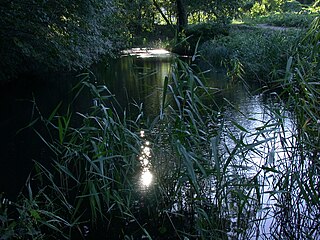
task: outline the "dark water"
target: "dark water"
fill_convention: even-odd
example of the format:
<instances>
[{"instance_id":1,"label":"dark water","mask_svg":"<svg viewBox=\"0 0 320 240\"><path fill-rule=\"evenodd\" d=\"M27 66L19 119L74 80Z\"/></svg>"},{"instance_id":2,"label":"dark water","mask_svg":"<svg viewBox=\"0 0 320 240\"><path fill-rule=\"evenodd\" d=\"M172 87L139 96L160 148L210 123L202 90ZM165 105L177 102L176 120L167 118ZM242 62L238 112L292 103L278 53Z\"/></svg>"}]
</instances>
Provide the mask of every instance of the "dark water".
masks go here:
<instances>
[{"instance_id":1,"label":"dark water","mask_svg":"<svg viewBox=\"0 0 320 240\"><path fill-rule=\"evenodd\" d=\"M124 109L131 112L135 112L135 107L131 104L127 104L133 102L143 105L143 110L146 115L150 115L159 112L162 95L162 89L165 77L169 75L174 56L166 55L154 57L125 56L110 63L97 65L94 72L98 82L107 86L110 91L115 94L117 100Z\"/></svg>"},{"instance_id":2,"label":"dark water","mask_svg":"<svg viewBox=\"0 0 320 240\"><path fill-rule=\"evenodd\" d=\"M58 75L43 79L32 77L21 78L19 82L6 84L0 87L0 120L1 142L0 146L1 158L0 178L1 184L0 192L5 192L8 197L15 197L23 186L33 166L33 160L46 164L50 163L50 152L32 128L25 128L35 119L41 119L41 115L48 116L61 100L67 106L73 99L72 88L80 81L82 77L75 77L76 73L67 75ZM91 81L106 85L112 93L114 93L122 109L131 112L135 112L137 108L128 103L133 102L143 106L144 114L151 116L158 113L162 99L162 88L165 76L169 75L174 56L166 54L152 55L144 53L136 56L125 56L107 63L101 63L92 68L95 78L91 77ZM208 77L208 85L221 89L217 96L216 105L226 105L227 115L237 120L241 118L242 114L227 106L225 98L232 102L233 107L248 111L261 112L265 107L266 101L259 95L251 94L240 84L231 84L225 77L224 73L212 72ZM78 97L71 107L72 112L83 112L91 106L92 100L88 94L84 93ZM242 121L242 124L249 129L255 123ZM65 111L66 107L60 110L61 114ZM44 133L46 129L39 129Z\"/></svg>"},{"instance_id":3,"label":"dark water","mask_svg":"<svg viewBox=\"0 0 320 240\"><path fill-rule=\"evenodd\" d=\"M16 81L0 85L0 130L1 134L0 141L0 150L1 154L0 161L0 193L4 193L8 198L15 198L17 194L22 188L28 177L33 165L34 159L43 163L50 163L50 153L43 142L34 130L28 125L38 119L33 126L45 136L45 130L40 122L42 117L47 117L60 102L71 102L72 98L71 90L78 80L75 78L75 74L57 74L49 77L29 76L25 76L21 77ZM83 109L89 105L84 103L75 105L74 109ZM60 112L65 112L62 106Z\"/></svg>"},{"instance_id":4,"label":"dark water","mask_svg":"<svg viewBox=\"0 0 320 240\"><path fill-rule=\"evenodd\" d=\"M0 84L0 150L1 154L0 161L0 193L4 193L7 198L14 199L23 187L32 169L34 160L44 164L50 164L51 153L35 131L34 128L46 138L46 130L41 123L41 118L50 116L51 112L57 107L60 102L64 103L58 111L57 114L64 114L72 101L70 109L74 112L86 112L93 103L92 99L87 91L83 90L79 96L73 101L77 91L72 89L84 78L75 73L62 74L60 73L44 77L36 76L21 76L18 81ZM161 94L160 88L162 87L164 78L169 72L173 57L165 54L160 57L155 58L126 57L99 64L93 67L94 77L91 74L90 81L102 84L107 85L111 92L115 94L122 110L136 112L136 107L127 103L134 101L138 104L143 104L145 114L151 114L159 109ZM39 119L32 127L28 127L35 119Z\"/></svg>"}]
</instances>

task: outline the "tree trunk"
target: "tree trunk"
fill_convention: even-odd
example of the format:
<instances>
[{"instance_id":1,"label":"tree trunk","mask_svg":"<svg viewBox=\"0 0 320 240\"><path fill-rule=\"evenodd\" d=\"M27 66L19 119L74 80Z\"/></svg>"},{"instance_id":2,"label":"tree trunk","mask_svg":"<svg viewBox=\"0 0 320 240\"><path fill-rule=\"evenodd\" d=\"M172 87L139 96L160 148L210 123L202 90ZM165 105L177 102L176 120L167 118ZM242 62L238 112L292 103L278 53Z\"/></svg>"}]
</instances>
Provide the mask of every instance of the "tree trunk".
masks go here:
<instances>
[{"instance_id":1,"label":"tree trunk","mask_svg":"<svg viewBox=\"0 0 320 240\"><path fill-rule=\"evenodd\" d=\"M184 0L176 0L177 12L177 22L178 32L182 32L186 27L188 23L187 14L185 5Z\"/></svg>"}]
</instances>

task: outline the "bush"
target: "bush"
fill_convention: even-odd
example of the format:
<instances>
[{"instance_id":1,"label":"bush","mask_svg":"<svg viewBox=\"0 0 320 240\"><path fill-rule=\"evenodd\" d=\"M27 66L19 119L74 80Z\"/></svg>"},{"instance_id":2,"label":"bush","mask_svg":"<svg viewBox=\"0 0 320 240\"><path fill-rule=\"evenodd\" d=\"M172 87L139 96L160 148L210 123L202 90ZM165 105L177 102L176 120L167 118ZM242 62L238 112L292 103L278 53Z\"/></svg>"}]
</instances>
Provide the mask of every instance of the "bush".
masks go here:
<instances>
[{"instance_id":1,"label":"bush","mask_svg":"<svg viewBox=\"0 0 320 240\"><path fill-rule=\"evenodd\" d=\"M266 24L274 26L289 27L303 28L307 28L315 17L317 15L304 11L306 12L302 12L299 14L286 12L288 13L274 14L261 16L250 19L249 23L254 24Z\"/></svg>"},{"instance_id":2,"label":"bush","mask_svg":"<svg viewBox=\"0 0 320 240\"><path fill-rule=\"evenodd\" d=\"M204 55L205 60L207 61L214 66L222 66L225 59L227 59L230 54L230 52L227 48L225 44L221 44L221 42L216 40L210 40L203 43L200 48L200 52L203 57Z\"/></svg>"},{"instance_id":3,"label":"bush","mask_svg":"<svg viewBox=\"0 0 320 240\"><path fill-rule=\"evenodd\" d=\"M296 14L294 13L284 13L286 14L276 15L272 16L274 17L269 18L269 23L272 25L279 26L290 27L307 28L310 24L314 18L314 16L309 14L309 13Z\"/></svg>"},{"instance_id":4,"label":"bush","mask_svg":"<svg viewBox=\"0 0 320 240\"><path fill-rule=\"evenodd\" d=\"M257 16L262 15L267 13L267 9L265 5L264 4L260 4L256 2L251 9L251 15L253 16Z\"/></svg>"},{"instance_id":5,"label":"bush","mask_svg":"<svg viewBox=\"0 0 320 240\"><path fill-rule=\"evenodd\" d=\"M289 1L286 1L281 7L282 11L287 12L299 12L303 9L303 5L297 1L293 0Z\"/></svg>"},{"instance_id":6,"label":"bush","mask_svg":"<svg viewBox=\"0 0 320 240\"><path fill-rule=\"evenodd\" d=\"M187 36L191 36L195 38L197 38L202 37L204 41L205 40L211 39L216 37L220 35L228 35L229 31L229 30L228 26L222 24L216 23L212 23L208 22L210 23L204 23L193 25L188 26L186 30L186 34Z\"/></svg>"},{"instance_id":7,"label":"bush","mask_svg":"<svg viewBox=\"0 0 320 240\"><path fill-rule=\"evenodd\" d=\"M211 64L217 67L221 67L225 66L228 68L232 68L229 63L236 59L241 62L245 70L246 79L256 79L265 81L270 79L270 75L273 69L281 69L285 68L285 63L291 51L291 46L293 46L299 34L295 31L278 31L254 29L250 30L236 30L230 33L230 36L206 42L200 46L201 53Z\"/></svg>"},{"instance_id":8,"label":"bush","mask_svg":"<svg viewBox=\"0 0 320 240\"><path fill-rule=\"evenodd\" d=\"M89 66L103 56L108 55L112 55L121 48L126 38L124 33L125 31L116 14L112 9L111 1L78 1L77 4L72 4L68 1L59 0L58 2L48 1L36 1L16 0L9 3L11 4L1 4L1 12L5 13L0 19L0 49L1 53L0 70L0 81L5 81L11 78L15 78L24 71L33 72L40 70L47 69L56 71L71 70L77 70ZM114 28L115 24L119 27Z\"/></svg>"},{"instance_id":9,"label":"bush","mask_svg":"<svg viewBox=\"0 0 320 240\"><path fill-rule=\"evenodd\" d=\"M188 26L185 31L180 38L183 41L177 45L173 50L175 52L181 54L186 54L190 55L194 53L198 41L201 43L215 38L219 36L225 36L229 34L229 26L222 24L218 23L208 22L209 23L204 23L192 25Z\"/></svg>"}]
</instances>

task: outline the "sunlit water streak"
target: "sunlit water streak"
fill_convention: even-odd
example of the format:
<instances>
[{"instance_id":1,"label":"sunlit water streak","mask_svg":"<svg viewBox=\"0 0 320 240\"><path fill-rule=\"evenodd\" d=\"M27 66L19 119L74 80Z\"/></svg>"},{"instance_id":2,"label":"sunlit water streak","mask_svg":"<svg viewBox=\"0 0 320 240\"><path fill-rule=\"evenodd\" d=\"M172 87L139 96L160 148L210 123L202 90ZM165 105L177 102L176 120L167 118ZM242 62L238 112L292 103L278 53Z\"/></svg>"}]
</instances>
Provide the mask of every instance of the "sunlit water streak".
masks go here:
<instances>
[{"instance_id":1,"label":"sunlit water streak","mask_svg":"<svg viewBox=\"0 0 320 240\"><path fill-rule=\"evenodd\" d=\"M149 141L145 141L143 145L141 147L140 156L139 154L139 159L142 169L142 171L140 177L140 185L142 189L146 189L147 188L152 184L153 180L153 175L150 170L151 164L150 160L151 158L151 150L150 143ZM143 138L145 137L145 133L142 129L140 132L140 137Z\"/></svg>"},{"instance_id":2,"label":"sunlit water streak","mask_svg":"<svg viewBox=\"0 0 320 240\"><path fill-rule=\"evenodd\" d=\"M164 49L158 49L140 48L134 48L130 49L122 51L123 56L135 56L141 58L152 58L156 57L159 58L164 57L168 57L172 56L172 53Z\"/></svg>"}]
</instances>

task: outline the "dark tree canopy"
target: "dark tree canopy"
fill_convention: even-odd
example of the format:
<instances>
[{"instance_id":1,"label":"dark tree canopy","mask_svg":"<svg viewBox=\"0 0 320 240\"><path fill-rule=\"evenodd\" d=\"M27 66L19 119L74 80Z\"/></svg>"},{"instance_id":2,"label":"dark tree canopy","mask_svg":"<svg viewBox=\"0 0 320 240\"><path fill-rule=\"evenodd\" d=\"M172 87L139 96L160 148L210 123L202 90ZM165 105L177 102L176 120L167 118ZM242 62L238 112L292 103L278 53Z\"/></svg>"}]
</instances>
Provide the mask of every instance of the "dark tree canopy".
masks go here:
<instances>
[{"instance_id":1,"label":"dark tree canopy","mask_svg":"<svg viewBox=\"0 0 320 240\"><path fill-rule=\"evenodd\" d=\"M188 24L188 20L191 16L200 14L207 16L207 20L210 20L220 22L227 22L239 13L241 5L242 7L246 1L242 0L168 0L129 0L131 1L123 0L117 0L118 4L123 7L125 14L124 19L128 24L132 30L151 29L153 24L157 24L159 20L168 25L177 25L177 27L182 29Z\"/></svg>"},{"instance_id":2,"label":"dark tree canopy","mask_svg":"<svg viewBox=\"0 0 320 240\"><path fill-rule=\"evenodd\" d=\"M132 36L137 36L143 31L152 31L156 25L162 24L177 26L177 30L181 31L187 26L190 19L197 23L194 19L207 20L223 23L227 22L239 13L239 8L250 1L246 0L124 0L79 0L75 1L67 0L1 0L0 5L0 52L1 56L0 69L0 80L14 76L26 70L39 69L52 69L56 70L67 69L77 69L88 66L102 56L112 54L124 46L125 42ZM269 0L273 1L283 1L281 0Z\"/></svg>"},{"instance_id":3,"label":"dark tree canopy","mask_svg":"<svg viewBox=\"0 0 320 240\"><path fill-rule=\"evenodd\" d=\"M39 64L43 67L53 69L73 69L86 66L94 61L100 56L106 54L111 54L119 42L119 33L116 28L109 26L115 24L115 19L116 9L111 0L80 0L76 1L64 0L3 0L0 4L0 29L1 73L0 78L5 78L21 71L21 65L26 68Z\"/></svg>"}]
</instances>

